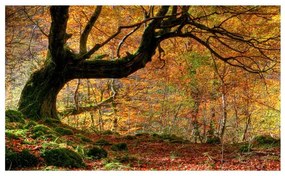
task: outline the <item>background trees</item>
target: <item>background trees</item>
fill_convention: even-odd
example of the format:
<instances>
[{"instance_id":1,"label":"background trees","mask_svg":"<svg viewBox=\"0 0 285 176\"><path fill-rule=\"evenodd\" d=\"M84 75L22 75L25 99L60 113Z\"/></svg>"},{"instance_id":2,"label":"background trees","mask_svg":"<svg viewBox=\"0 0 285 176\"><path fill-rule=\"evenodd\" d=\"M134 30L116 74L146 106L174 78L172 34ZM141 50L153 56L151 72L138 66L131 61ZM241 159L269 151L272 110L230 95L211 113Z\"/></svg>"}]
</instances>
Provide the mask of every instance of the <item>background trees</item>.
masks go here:
<instances>
[{"instance_id":1,"label":"background trees","mask_svg":"<svg viewBox=\"0 0 285 176\"><path fill-rule=\"evenodd\" d=\"M279 82L279 70L280 26L279 7L238 6L226 7L203 6L183 7L164 7L166 12L161 17L157 15L164 8L156 7L126 6L90 7L79 7L73 6L69 8L66 33L72 35L58 52L63 52L76 54L91 51L98 44L106 43L99 48L94 55L84 58L86 62L101 61L110 63L119 58L127 58L136 51L140 44L147 26L157 19L154 34L159 43L152 61L143 69L137 71L127 78L110 80L93 80L92 67L83 67L90 75L84 73L76 74L76 79L67 83L57 97L57 108L60 112L62 121L76 127L98 131L113 129L121 133L132 133L140 131L158 131L182 135L191 139L205 141L211 124L215 135L225 136L225 139L233 142L247 139L258 132L266 133L279 134ZM49 7L6 7L6 108L15 108L24 84L32 72L44 66L48 44L52 46L52 39L47 40L52 19L49 14ZM137 24L122 30L117 34L118 26L127 26L131 24ZM76 65L70 67L75 73L82 68ZM57 45L53 50L52 55L57 55ZM92 19L96 22L90 31L88 25L92 26ZM253 72L258 74L249 74Z\"/></svg>"}]
</instances>

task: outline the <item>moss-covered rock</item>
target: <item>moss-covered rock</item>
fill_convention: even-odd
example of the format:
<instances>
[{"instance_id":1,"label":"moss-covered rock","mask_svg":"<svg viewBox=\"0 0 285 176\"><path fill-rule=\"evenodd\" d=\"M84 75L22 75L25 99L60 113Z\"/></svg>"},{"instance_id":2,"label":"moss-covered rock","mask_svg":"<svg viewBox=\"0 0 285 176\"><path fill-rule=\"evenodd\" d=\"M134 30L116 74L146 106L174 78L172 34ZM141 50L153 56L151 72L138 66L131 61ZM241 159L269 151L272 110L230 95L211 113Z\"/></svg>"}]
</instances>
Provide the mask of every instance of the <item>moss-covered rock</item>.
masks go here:
<instances>
[{"instance_id":1,"label":"moss-covered rock","mask_svg":"<svg viewBox=\"0 0 285 176\"><path fill-rule=\"evenodd\" d=\"M127 145L126 143L117 143L119 144L114 144L111 146L111 150L116 151L121 151L128 150Z\"/></svg>"},{"instance_id":2,"label":"moss-covered rock","mask_svg":"<svg viewBox=\"0 0 285 176\"><path fill-rule=\"evenodd\" d=\"M56 149L46 150L42 155L47 165L51 165L55 166L73 168L77 168L84 167L85 165L80 155L77 153L69 149L63 148L60 148Z\"/></svg>"},{"instance_id":3,"label":"moss-covered rock","mask_svg":"<svg viewBox=\"0 0 285 176\"><path fill-rule=\"evenodd\" d=\"M66 128L61 127L57 127L53 130L55 131L61 135L72 135L75 133L71 130Z\"/></svg>"},{"instance_id":4,"label":"moss-covered rock","mask_svg":"<svg viewBox=\"0 0 285 176\"><path fill-rule=\"evenodd\" d=\"M5 169L8 170L13 170L17 168L21 168L30 167L36 166L39 162L38 158L32 154L27 150L24 150L18 153L13 151L9 149L6 149L5 158Z\"/></svg>"},{"instance_id":5,"label":"moss-covered rock","mask_svg":"<svg viewBox=\"0 0 285 176\"><path fill-rule=\"evenodd\" d=\"M20 112L15 110L7 110L5 113L5 118L6 122L16 122L25 123L25 119L24 121L25 116Z\"/></svg>"},{"instance_id":6,"label":"moss-covered rock","mask_svg":"<svg viewBox=\"0 0 285 176\"><path fill-rule=\"evenodd\" d=\"M107 151L102 148L97 147L93 147L90 149L88 149L87 154L87 156L91 157L95 159L97 159L106 158L108 154Z\"/></svg>"},{"instance_id":7,"label":"moss-covered rock","mask_svg":"<svg viewBox=\"0 0 285 176\"><path fill-rule=\"evenodd\" d=\"M278 139L276 139L268 135L262 135L254 137L251 141L251 143L254 147L263 146L271 146L269 145L273 146L280 145L280 140Z\"/></svg>"},{"instance_id":8,"label":"moss-covered rock","mask_svg":"<svg viewBox=\"0 0 285 176\"><path fill-rule=\"evenodd\" d=\"M100 139L98 140L93 144L103 146L112 145L110 142L104 139Z\"/></svg>"}]
</instances>

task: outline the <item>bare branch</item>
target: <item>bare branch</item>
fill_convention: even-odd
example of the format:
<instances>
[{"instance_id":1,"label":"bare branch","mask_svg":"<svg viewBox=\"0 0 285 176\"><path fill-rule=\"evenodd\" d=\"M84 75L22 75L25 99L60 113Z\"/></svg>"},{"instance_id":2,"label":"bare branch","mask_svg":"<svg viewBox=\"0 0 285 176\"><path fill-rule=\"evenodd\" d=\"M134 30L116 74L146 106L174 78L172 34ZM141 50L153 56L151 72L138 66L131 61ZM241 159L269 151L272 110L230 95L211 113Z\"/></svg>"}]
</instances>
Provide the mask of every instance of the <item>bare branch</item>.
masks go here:
<instances>
[{"instance_id":1,"label":"bare branch","mask_svg":"<svg viewBox=\"0 0 285 176\"><path fill-rule=\"evenodd\" d=\"M122 45L129 36L131 35L140 28L141 25L138 25L138 26L128 33L120 42L117 49L117 58L120 58L120 49Z\"/></svg>"}]
</instances>

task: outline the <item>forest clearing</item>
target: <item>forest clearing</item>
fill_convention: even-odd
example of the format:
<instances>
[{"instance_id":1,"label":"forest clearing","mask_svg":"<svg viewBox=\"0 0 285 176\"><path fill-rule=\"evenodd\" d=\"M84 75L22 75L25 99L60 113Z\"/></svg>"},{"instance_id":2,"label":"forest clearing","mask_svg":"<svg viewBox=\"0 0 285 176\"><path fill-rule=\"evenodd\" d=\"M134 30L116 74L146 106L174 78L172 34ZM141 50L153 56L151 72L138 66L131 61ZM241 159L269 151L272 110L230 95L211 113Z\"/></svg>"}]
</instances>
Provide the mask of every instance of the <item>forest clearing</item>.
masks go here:
<instances>
[{"instance_id":1,"label":"forest clearing","mask_svg":"<svg viewBox=\"0 0 285 176\"><path fill-rule=\"evenodd\" d=\"M280 6L138 6L5 6L5 13L5 77L5 170L125 170L171 171L212 170L262 170L280 171L280 22Z\"/></svg>"}]
</instances>

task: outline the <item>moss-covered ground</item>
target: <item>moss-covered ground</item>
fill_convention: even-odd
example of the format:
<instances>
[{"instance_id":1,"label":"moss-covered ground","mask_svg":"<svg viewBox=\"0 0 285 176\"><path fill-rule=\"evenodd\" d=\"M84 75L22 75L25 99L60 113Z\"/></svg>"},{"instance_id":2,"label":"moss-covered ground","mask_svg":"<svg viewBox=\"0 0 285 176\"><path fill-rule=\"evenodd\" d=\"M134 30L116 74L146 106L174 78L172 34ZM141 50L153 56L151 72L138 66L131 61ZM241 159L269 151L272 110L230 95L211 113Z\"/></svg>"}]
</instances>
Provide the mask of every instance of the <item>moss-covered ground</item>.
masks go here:
<instances>
[{"instance_id":1,"label":"moss-covered ground","mask_svg":"<svg viewBox=\"0 0 285 176\"><path fill-rule=\"evenodd\" d=\"M142 134L122 136L115 133L111 133L97 134L80 131L60 123L40 122L31 121L24 118L19 118L25 120L11 120L6 118L6 127L5 136L6 142L6 162L5 166L6 170L280 170L280 141L269 137L257 137L248 143L236 144L221 144L217 143L207 144L195 144L174 135L166 134Z\"/></svg>"}]
</instances>

